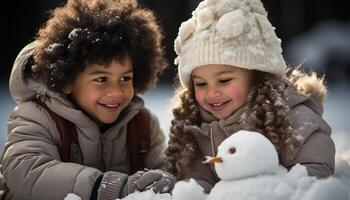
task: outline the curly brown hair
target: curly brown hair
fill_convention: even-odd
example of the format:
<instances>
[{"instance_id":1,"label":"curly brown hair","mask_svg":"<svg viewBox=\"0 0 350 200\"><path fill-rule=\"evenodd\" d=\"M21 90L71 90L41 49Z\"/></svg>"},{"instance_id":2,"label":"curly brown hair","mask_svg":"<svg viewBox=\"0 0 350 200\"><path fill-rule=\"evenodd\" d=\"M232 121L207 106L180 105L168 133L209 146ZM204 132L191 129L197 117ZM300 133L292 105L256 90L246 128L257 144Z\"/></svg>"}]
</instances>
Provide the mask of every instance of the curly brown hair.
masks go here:
<instances>
[{"instance_id":1,"label":"curly brown hair","mask_svg":"<svg viewBox=\"0 0 350 200\"><path fill-rule=\"evenodd\" d=\"M286 85L283 79L271 74L259 71L252 70L253 78L253 82L247 100L247 106L240 120L241 125L243 129L259 132L268 138L274 145L279 155L281 163L287 163L295 159L296 147L301 146L300 141L293 132L291 125L291 121L288 115L289 109L285 100L285 89ZM177 96L181 104L173 109L174 118L171 123L168 146L166 151L167 159L165 169L175 174L179 180L183 179L185 175L185 170L189 169L195 156L199 150L197 142L191 132L184 130L184 125L200 125L200 118L198 106L195 100L193 87L188 89L178 89Z\"/></svg>"},{"instance_id":2,"label":"curly brown hair","mask_svg":"<svg viewBox=\"0 0 350 200\"><path fill-rule=\"evenodd\" d=\"M113 59L122 60L129 54L133 62L134 72L134 77L133 82L136 93L142 93L153 87L156 82L158 73L167 65L162 44L162 32L153 13L149 9L140 8L136 0L69 0L66 5L55 9L51 14L51 17L38 33L37 40L39 44L34 52L34 60L35 64L32 68L33 74L33 78L42 82L48 87L54 91L62 93L62 88L73 81L79 73L83 71L87 63L109 64Z\"/></svg>"}]
</instances>

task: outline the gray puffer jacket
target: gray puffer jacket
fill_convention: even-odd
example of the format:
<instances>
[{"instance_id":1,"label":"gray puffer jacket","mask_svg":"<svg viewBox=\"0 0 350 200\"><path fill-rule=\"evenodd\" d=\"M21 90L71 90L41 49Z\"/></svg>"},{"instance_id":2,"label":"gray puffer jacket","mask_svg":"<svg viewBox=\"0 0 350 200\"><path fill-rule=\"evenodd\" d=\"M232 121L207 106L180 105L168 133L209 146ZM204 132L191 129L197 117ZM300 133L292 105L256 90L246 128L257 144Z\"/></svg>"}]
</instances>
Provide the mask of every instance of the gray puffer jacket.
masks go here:
<instances>
[{"instance_id":1,"label":"gray puffer jacket","mask_svg":"<svg viewBox=\"0 0 350 200\"><path fill-rule=\"evenodd\" d=\"M48 90L45 86L24 77L24 69L32 53L35 43L31 43L24 48L16 59L10 78L10 91L13 98L18 104L10 116L8 123L8 136L1 160L2 166L1 171L4 177L4 181L9 190L5 198L23 200L30 199L41 200L39 199L61 200L65 198L67 194L72 193L76 194L84 200L90 199L91 192L97 178L103 175L103 180L110 180L109 185L104 188L117 198L122 187L125 183L130 172L129 156L127 148L127 124L139 111L143 106L143 100L136 96L123 111L115 124L103 133L101 133L98 125L94 122L80 110L76 109L65 96ZM61 162L59 152L60 136L53 120L47 112L31 100L38 94L49 97L45 102L50 109L64 118L74 123L77 128L78 137L80 148L72 148L72 162ZM150 149L144 160L146 168L159 168L164 159L165 137L160 128L158 120L152 114L151 119L151 138Z\"/></svg>"},{"instance_id":2,"label":"gray puffer jacket","mask_svg":"<svg viewBox=\"0 0 350 200\"><path fill-rule=\"evenodd\" d=\"M297 83L293 84L287 82L286 95L286 102L290 109L289 113L292 121L292 128L302 141L302 145L296 151L296 159L289 163L280 163L289 168L299 163L305 166L310 176L315 176L319 178L327 177L334 173L335 157L335 146L330 136L331 132L331 128L322 117L323 112L322 97L324 97L326 91L323 83L313 76L305 76ZM200 126L189 125L184 128L193 133L200 149L200 154L197 154L190 169L186 170L186 178L194 178L205 190L208 193L215 184L220 180L215 170L213 165L203 164L202 161L205 160L205 156L214 156L212 152L217 152L217 149L221 142L234 133L245 128L239 123L240 119L244 114L245 107L242 107L232 115L226 119L218 120L212 115L201 109L201 116L203 120ZM213 140L214 148L212 150L210 136L211 132ZM260 163L256 163L257 167Z\"/></svg>"}]
</instances>

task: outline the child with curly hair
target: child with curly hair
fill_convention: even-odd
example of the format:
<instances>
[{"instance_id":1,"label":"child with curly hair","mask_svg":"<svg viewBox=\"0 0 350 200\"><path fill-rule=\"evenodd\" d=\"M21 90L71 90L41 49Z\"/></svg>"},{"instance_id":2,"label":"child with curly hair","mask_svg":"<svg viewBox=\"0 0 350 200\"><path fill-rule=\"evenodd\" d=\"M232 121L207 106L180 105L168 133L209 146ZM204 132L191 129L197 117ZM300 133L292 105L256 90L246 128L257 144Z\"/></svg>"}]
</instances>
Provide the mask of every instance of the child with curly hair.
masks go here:
<instances>
[{"instance_id":1,"label":"child with curly hair","mask_svg":"<svg viewBox=\"0 0 350 200\"><path fill-rule=\"evenodd\" d=\"M175 41L175 50L178 56L175 61L178 65L178 74L181 85L176 96L179 103L173 110L174 117L171 128L170 138L166 152L167 158L167 170L176 174L178 180L193 178L203 187L207 194L219 179L213 167L202 163L206 156L216 156L218 145L229 136L240 130L250 130L259 132L265 136L273 143L279 154L280 163L288 169L298 163L305 166L310 176L315 176L319 178L330 176L334 169L335 146L330 137L331 129L322 117L323 109L322 103L326 94L326 89L323 83L323 79L318 78L315 73L306 74L296 70L291 70L287 73L288 69L283 58L280 40L276 35L273 27L267 19L267 13L260 0L203 0L193 13L192 17L181 25L178 36ZM260 167L258 162L255 167Z\"/></svg>"},{"instance_id":2,"label":"child with curly hair","mask_svg":"<svg viewBox=\"0 0 350 200\"><path fill-rule=\"evenodd\" d=\"M161 42L162 36L160 28L152 12L139 6L135 0L69 0L65 5L54 10L51 17L38 33L36 40L25 47L16 59L10 78L10 90L13 98L18 104L8 120L8 136L2 158L2 171L7 192L4 199L64 199L67 194L73 193L84 199L108 200L123 197L137 190L142 191L150 188L157 192L167 192L172 189L175 179L171 174L159 169L164 161L165 137L159 126L158 119L145 108L143 100L136 95L148 91L156 82L158 73L166 66L166 62ZM129 122L141 122L133 120L141 111L145 111L149 118L145 123L150 129L148 148L139 150L146 150L140 161L142 166L133 167L132 149L128 149L129 137ZM62 146L69 135L62 136L62 130L50 113L69 122L74 126L71 137L77 141L67 146ZM132 126L137 129L138 123Z\"/></svg>"}]
</instances>

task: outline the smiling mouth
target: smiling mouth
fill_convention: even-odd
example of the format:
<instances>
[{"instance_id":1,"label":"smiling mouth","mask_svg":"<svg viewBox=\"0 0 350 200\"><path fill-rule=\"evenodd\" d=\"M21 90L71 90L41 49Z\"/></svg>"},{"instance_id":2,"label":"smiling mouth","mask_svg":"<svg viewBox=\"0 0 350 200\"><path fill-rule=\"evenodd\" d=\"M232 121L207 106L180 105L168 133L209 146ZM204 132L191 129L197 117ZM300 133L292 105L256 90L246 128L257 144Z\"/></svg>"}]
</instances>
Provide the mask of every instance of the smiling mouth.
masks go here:
<instances>
[{"instance_id":1,"label":"smiling mouth","mask_svg":"<svg viewBox=\"0 0 350 200\"><path fill-rule=\"evenodd\" d=\"M119 104L115 103L117 104L112 104L106 103L108 104L103 103L99 103L99 105L100 105L107 109L107 111L112 112L117 110L121 104Z\"/></svg>"},{"instance_id":2,"label":"smiling mouth","mask_svg":"<svg viewBox=\"0 0 350 200\"><path fill-rule=\"evenodd\" d=\"M218 103L208 103L208 104L213 110L218 111L216 110L221 110L230 100L227 101Z\"/></svg>"},{"instance_id":3,"label":"smiling mouth","mask_svg":"<svg viewBox=\"0 0 350 200\"><path fill-rule=\"evenodd\" d=\"M115 108L119 106L121 104L104 104L106 107L111 108Z\"/></svg>"}]
</instances>

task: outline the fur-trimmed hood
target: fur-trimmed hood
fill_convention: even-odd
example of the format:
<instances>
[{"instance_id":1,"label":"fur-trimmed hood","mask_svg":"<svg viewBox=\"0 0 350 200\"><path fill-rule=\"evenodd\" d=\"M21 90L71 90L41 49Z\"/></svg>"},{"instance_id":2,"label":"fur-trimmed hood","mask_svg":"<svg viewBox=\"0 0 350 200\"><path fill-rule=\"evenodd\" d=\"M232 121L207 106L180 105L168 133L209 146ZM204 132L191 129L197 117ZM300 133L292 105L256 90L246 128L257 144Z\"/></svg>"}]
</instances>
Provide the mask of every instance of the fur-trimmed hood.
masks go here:
<instances>
[{"instance_id":1,"label":"fur-trimmed hood","mask_svg":"<svg viewBox=\"0 0 350 200\"><path fill-rule=\"evenodd\" d=\"M33 43L29 43L26 47L24 47L18 55L13 66L10 77L9 84L9 89L13 99L18 103L26 101L33 98L38 92L39 94L39 90L33 88L34 83L30 85L27 79L24 74L25 68L32 56L34 49L37 44L37 42L31 42ZM45 88L43 85L39 88ZM40 84L34 84L38 86Z\"/></svg>"},{"instance_id":2,"label":"fur-trimmed hood","mask_svg":"<svg viewBox=\"0 0 350 200\"><path fill-rule=\"evenodd\" d=\"M327 89L324 82L324 76L320 78L318 78L316 73L314 72L313 72L309 74L304 73L299 70L293 70L291 80L298 90L301 93L305 95L315 95L319 97L323 104L325 100L327 95Z\"/></svg>"},{"instance_id":3,"label":"fur-trimmed hood","mask_svg":"<svg viewBox=\"0 0 350 200\"><path fill-rule=\"evenodd\" d=\"M287 90L287 103L290 107L294 107L296 105L300 103L304 103L313 110L313 111L322 116L323 112L323 105L326 99L327 95L327 90L326 86L324 82L324 77L319 78L315 72L310 73L308 74L296 69L291 72L291 74L288 79L289 79L290 83L286 83L290 86ZM294 89L288 89L290 88L296 88Z\"/></svg>"},{"instance_id":4,"label":"fur-trimmed hood","mask_svg":"<svg viewBox=\"0 0 350 200\"><path fill-rule=\"evenodd\" d=\"M33 41L27 45L21 50L16 59L11 72L9 83L9 89L12 97L18 104L35 98L38 95L45 97L53 98L63 104L69 106L73 106L67 99L64 95L58 93L53 91L48 88L44 84L34 80L26 75L25 71L27 71L29 67L33 64L33 53L38 43L37 41Z\"/></svg>"}]
</instances>

